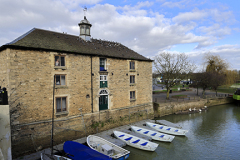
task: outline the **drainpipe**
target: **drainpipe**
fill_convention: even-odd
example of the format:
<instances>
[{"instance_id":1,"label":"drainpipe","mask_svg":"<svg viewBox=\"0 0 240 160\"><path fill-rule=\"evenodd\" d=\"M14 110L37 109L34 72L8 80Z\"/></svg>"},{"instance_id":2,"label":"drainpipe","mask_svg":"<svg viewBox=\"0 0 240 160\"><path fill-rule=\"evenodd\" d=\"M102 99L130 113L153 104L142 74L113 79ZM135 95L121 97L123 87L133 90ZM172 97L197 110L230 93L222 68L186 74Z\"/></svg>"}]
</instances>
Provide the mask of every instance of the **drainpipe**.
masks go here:
<instances>
[{"instance_id":1,"label":"drainpipe","mask_svg":"<svg viewBox=\"0 0 240 160\"><path fill-rule=\"evenodd\" d=\"M93 114L93 84L92 75L93 77L92 72L92 55L91 58L91 102L92 112Z\"/></svg>"},{"instance_id":2,"label":"drainpipe","mask_svg":"<svg viewBox=\"0 0 240 160\"><path fill-rule=\"evenodd\" d=\"M52 125L51 140L51 156L53 156L53 144L54 146L53 142L54 143L53 139L54 133L53 134L54 130L54 100L55 96L54 98L55 94L55 76L54 74L53 85L53 101L52 116Z\"/></svg>"}]
</instances>

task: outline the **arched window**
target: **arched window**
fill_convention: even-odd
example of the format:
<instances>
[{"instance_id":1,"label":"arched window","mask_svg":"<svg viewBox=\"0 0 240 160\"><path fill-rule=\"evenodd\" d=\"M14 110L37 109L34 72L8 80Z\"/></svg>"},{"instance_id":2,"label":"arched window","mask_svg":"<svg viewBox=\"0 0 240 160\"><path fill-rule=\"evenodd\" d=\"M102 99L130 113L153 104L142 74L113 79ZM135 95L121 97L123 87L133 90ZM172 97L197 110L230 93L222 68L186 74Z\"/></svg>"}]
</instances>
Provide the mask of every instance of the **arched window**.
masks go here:
<instances>
[{"instance_id":1,"label":"arched window","mask_svg":"<svg viewBox=\"0 0 240 160\"><path fill-rule=\"evenodd\" d=\"M104 89L100 91L99 94L100 95L108 95L108 91L105 89Z\"/></svg>"}]
</instances>

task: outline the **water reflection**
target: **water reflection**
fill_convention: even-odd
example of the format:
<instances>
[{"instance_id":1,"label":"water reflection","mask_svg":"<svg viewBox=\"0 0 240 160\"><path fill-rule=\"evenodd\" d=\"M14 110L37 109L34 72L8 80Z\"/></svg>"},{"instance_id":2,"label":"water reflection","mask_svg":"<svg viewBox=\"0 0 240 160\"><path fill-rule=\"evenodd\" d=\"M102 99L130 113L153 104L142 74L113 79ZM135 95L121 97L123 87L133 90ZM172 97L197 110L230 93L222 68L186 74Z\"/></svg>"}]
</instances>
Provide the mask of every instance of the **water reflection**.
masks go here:
<instances>
[{"instance_id":1,"label":"water reflection","mask_svg":"<svg viewBox=\"0 0 240 160\"><path fill-rule=\"evenodd\" d=\"M128 146L124 147L124 148L130 151L130 153L129 160L146 160L151 159L149 160L153 159L158 156L157 152L155 150L154 152L141 150L139 149ZM160 147L156 148L159 149L159 148Z\"/></svg>"},{"instance_id":2,"label":"water reflection","mask_svg":"<svg viewBox=\"0 0 240 160\"><path fill-rule=\"evenodd\" d=\"M227 105L222 105L210 107L208 111L189 115L173 115L165 116L158 119L164 119L169 121L181 125L185 129L189 131L185 136L176 136L172 142L173 143L168 143L153 141L159 144L159 147L153 152L144 151L130 147L126 147L127 150L128 148L131 152L130 160L140 160L151 159L158 160L156 159L171 160L178 159L190 160L194 159L198 160L207 159L239 159L240 155L239 149L240 147L240 107L235 107L237 106L229 104Z\"/></svg>"},{"instance_id":3,"label":"water reflection","mask_svg":"<svg viewBox=\"0 0 240 160\"><path fill-rule=\"evenodd\" d=\"M240 123L240 107L235 106L234 108L233 106L233 115L237 122Z\"/></svg>"}]
</instances>

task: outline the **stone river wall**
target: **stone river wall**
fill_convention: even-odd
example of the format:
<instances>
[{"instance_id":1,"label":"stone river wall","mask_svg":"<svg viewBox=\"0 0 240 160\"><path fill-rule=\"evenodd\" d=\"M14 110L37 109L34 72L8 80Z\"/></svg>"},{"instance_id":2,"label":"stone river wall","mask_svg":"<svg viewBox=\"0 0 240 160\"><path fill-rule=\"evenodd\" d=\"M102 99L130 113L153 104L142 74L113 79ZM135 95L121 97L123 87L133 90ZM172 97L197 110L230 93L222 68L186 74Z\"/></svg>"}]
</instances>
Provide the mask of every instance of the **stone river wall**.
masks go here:
<instances>
[{"instance_id":1,"label":"stone river wall","mask_svg":"<svg viewBox=\"0 0 240 160\"><path fill-rule=\"evenodd\" d=\"M161 117L167 115L173 114L179 111L181 111L188 110L189 108L193 109L194 108L199 109L204 107L205 106L209 107L211 106L225 104L229 103L233 103L233 101L232 97L228 97L224 98L221 97L222 98L220 98L200 99L195 101L186 101L178 102L160 103L155 103L153 104L154 108L154 117Z\"/></svg>"}]
</instances>

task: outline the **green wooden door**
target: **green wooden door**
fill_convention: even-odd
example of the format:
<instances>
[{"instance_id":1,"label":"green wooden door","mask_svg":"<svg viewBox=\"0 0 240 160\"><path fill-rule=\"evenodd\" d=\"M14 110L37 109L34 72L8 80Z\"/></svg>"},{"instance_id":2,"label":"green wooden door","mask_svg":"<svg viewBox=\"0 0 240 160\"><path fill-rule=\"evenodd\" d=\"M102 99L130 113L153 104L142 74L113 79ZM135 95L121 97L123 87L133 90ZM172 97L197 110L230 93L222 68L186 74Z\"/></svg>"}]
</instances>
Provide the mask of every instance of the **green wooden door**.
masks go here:
<instances>
[{"instance_id":1,"label":"green wooden door","mask_svg":"<svg viewBox=\"0 0 240 160\"><path fill-rule=\"evenodd\" d=\"M99 98L99 110L104 110L108 109L108 95L101 95Z\"/></svg>"}]
</instances>

